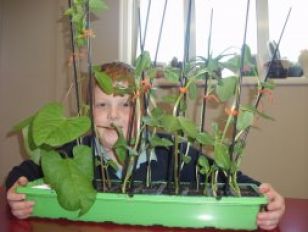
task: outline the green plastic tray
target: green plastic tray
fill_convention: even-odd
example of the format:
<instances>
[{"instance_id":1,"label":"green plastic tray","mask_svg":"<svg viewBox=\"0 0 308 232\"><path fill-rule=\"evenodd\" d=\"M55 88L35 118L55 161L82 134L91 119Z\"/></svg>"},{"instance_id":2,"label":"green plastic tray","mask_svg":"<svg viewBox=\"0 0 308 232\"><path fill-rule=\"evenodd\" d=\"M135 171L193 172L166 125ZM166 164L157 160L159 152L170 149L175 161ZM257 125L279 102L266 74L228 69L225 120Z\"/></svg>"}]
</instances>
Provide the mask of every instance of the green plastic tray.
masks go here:
<instances>
[{"instance_id":1,"label":"green plastic tray","mask_svg":"<svg viewBox=\"0 0 308 232\"><path fill-rule=\"evenodd\" d=\"M64 210L58 203L55 191L48 189L43 189L33 188L33 186L43 183L39 180L30 183L25 187L19 187L17 191L26 194L28 199L36 202L33 213L33 217L54 218L63 218L71 220L101 222L111 222L119 224L142 225L142 226L159 225L170 227L183 227L196 228L213 227L221 229L241 229L252 230L256 229L256 216L260 209L260 206L266 204L267 200L264 196L256 197L224 197L219 200L212 197L198 196L184 196L135 194L132 198L126 194L114 193L98 193L96 201L90 210L82 216L78 218L78 212ZM253 189L258 188L252 184Z\"/></svg>"}]
</instances>

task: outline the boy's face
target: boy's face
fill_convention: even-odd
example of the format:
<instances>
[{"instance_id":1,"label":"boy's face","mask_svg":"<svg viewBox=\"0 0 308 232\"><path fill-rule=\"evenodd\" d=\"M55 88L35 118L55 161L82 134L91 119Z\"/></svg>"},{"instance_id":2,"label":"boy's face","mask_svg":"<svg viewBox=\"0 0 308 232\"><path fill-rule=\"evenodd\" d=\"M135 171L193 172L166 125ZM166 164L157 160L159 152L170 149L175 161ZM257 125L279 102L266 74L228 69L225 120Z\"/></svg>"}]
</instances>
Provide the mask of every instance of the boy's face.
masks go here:
<instances>
[{"instance_id":1,"label":"boy's face","mask_svg":"<svg viewBox=\"0 0 308 232\"><path fill-rule=\"evenodd\" d=\"M118 137L116 130L110 125L113 124L121 128L125 137L127 135L129 119L131 111L130 95L120 96L116 95L108 95L103 92L97 85L94 92L94 104L93 111L94 121L100 137L100 141L106 150L111 150L113 145L117 141Z\"/></svg>"}]
</instances>

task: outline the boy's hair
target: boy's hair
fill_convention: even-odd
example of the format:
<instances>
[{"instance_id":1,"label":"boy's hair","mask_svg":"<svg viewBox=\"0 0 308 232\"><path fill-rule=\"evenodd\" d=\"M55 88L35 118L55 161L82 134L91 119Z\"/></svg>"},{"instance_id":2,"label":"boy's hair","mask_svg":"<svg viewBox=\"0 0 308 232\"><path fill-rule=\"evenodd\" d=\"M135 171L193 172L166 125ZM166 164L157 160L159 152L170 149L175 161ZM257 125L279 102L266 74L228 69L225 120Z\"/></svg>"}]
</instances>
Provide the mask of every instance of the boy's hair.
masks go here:
<instances>
[{"instance_id":1,"label":"boy's hair","mask_svg":"<svg viewBox=\"0 0 308 232\"><path fill-rule=\"evenodd\" d=\"M104 72L111 77L113 83L122 82L128 82L129 87L130 86L134 86L134 71L133 67L125 63L121 62L110 62L112 63L107 63L102 65L100 70Z\"/></svg>"}]
</instances>

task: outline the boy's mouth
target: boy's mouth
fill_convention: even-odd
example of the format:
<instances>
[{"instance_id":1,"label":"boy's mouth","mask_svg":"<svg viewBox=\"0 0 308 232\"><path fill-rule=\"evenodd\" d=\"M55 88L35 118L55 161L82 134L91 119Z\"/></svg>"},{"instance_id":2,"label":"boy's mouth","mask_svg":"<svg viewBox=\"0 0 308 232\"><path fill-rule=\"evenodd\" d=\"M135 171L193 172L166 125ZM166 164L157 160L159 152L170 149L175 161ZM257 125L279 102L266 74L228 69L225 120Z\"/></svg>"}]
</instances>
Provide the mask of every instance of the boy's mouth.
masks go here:
<instances>
[{"instance_id":1,"label":"boy's mouth","mask_svg":"<svg viewBox=\"0 0 308 232\"><path fill-rule=\"evenodd\" d=\"M101 128L103 128L109 130L116 130L116 128L114 126L110 125L96 125L96 127ZM118 128L123 129L123 126L119 125L117 125Z\"/></svg>"}]
</instances>

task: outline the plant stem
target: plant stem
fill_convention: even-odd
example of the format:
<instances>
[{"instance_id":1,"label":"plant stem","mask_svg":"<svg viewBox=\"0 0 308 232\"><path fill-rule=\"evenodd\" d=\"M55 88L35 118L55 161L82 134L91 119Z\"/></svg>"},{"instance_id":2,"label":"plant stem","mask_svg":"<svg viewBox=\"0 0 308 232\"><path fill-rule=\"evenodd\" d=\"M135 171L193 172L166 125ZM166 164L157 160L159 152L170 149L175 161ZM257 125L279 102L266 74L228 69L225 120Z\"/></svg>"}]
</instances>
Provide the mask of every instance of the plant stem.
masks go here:
<instances>
[{"instance_id":1,"label":"plant stem","mask_svg":"<svg viewBox=\"0 0 308 232\"><path fill-rule=\"evenodd\" d=\"M191 144L190 142L187 142L187 144L185 152L184 157L188 157L189 155L188 156ZM186 162L182 161L180 167L180 172L182 170L185 163Z\"/></svg>"},{"instance_id":2,"label":"plant stem","mask_svg":"<svg viewBox=\"0 0 308 232\"><path fill-rule=\"evenodd\" d=\"M208 176L209 175L205 174L204 175L205 180L204 178L204 184L203 195L207 195L207 190Z\"/></svg>"},{"instance_id":3,"label":"plant stem","mask_svg":"<svg viewBox=\"0 0 308 232\"><path fill-rule=\"evenodd\" d=\"M174 134L174 180L175 194L178 194L179 192L179 156L178 145L178 141L179 139L177 134Z\"/></svg>"},{"instance_id":4,"label":"plant stem","mask_svg":"<svg viewBox=\"0 0 308 232\"><path fill-rule=\"evenodd\" d=\"M224 129L221 140L221 143L223 143L225 139L227 133L230 125L231 125L232 119L234 116L230 115L229 115L226 123ZM234 109L236 104L236 100L234 100L232 104L231 109Z\"/></svg>"},{"instance_id":5,"label":"plant stem","mask_svg":"<svg viewBox=\"0 0 308 232\"><path fill-rule=\"evenodd\" d=\"M178 108L181 101L185 94L186 93L180 93L174 105L173 110L173 116L177 116ZM195 78L199 75L194 75L196 76L191 76L193 77L189 78L189 80L184 87L188 89L190 85L194 80L195 82Z\"/></svg>"},{"instance_id":6,"label":"plant stem","mask_svg":"<svg viewBox=\"0 0 308 232\"><path fill-rule=\"evenodd\" d=\"M136 138L133 150L136 151L140 143L141 131L141 110L140 97L139 95L136 99L135 106L136 123L135 126L136 134L135 132ZM133 173L135 167L137 155L130 154L129 157L129 162L128 162L126 171L122 186L122 193L125 193L127 188L127 185Z\"/></svg>"}]
</instances>

